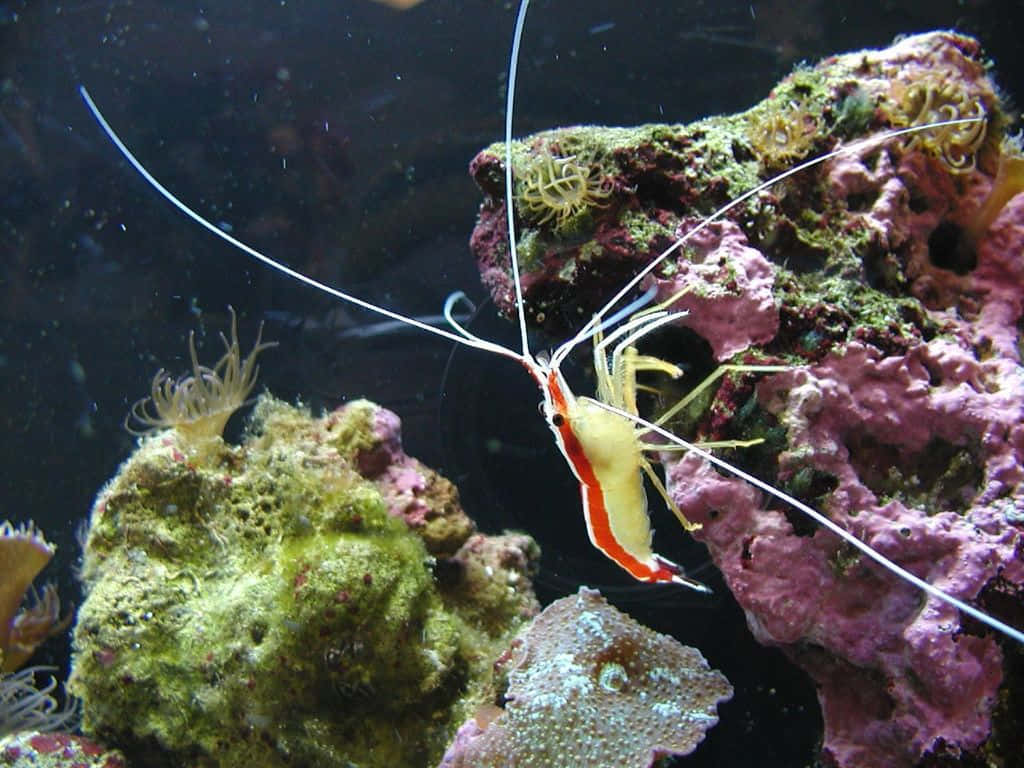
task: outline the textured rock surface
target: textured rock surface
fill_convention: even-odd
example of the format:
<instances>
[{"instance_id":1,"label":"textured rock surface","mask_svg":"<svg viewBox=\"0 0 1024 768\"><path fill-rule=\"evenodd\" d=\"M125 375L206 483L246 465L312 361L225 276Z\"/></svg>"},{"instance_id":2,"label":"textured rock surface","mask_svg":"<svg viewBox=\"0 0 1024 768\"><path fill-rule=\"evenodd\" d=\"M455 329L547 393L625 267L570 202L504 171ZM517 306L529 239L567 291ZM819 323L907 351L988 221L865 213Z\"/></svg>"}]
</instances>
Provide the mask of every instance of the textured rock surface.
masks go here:
<instances>
[{"instance_id":1,"label":"textured rock surface","mask_svg":"<svg viewBox=\"0 0 1024 768\"><path fill-rule=\"evenodd\" d=\"M681 247L647 278L663 300L686 288L674 308L687 308L686 331L666 334L656 352L687 369L687 379L695 383L721 363L783 363L793 370L762 377L728 375L705 400L671 426L685 436L708 440L763 438L761 445L724 456L807 502L918 575L1020 628L1024 626L1024 469L1024 375L1020 321L1024 304L1024 198L1012 199L988 228L977 225L1002 163L1021 160L1019 141L1003 137L1007 122L976 41L948 32L910 37L887 49L837 56L792 74L749 112L678 126L645 126L629 129L575 128L537 134L513 145L519 196L545 154L569 157L611 194L590 201L557 226L530 211L519 212L528 317L554 331L574 329L626 280L714 209L792 164L882 130L945 118L985 116L984 122L896 139L832 159L762 192ZM668 467L669 490L686 517L705 524L700 532L760 641L780 647L816 680L825 721L824 761L839 766L908 766L951 759L986 760L1019 754L1019 673L1005 663L1002 639L869 563L829 533L742 482L722 475L693 455ZM502 193L499 186L502 146L481 151L470 169L486 196L473 242L483 276L500 307L509 308Z\"/></svg>"},{"instance_id":2,"label":"textured rock surface","mask_svg":"<svg viewBox=\"0 0 1024 768\"><path fill-rule=\"evenodd\" d=\"M0 739L0 765L12 768L127 768L128 763L119 751L109 749L82 736L66 733L45 733L27 731Z\"/></svg>"},{"instance_id":3,"label":"textured rock surface","mask_svg":"<svg viewBox=\"0 0 1024 768\"><path fill-rule=\"evenodd\" d=\"M496 768L500 766L613 765L622 768L648 768L660 757L690 754L704 738L704 733L718 722L717 705L731 698L732 688L722 674L710 669L700 652L647 629L609 605L596 591L581 588L578 594L558 600L546 608L499 659L495 667L504 708L485 707L463 725L441 764L441 768Z\"/></svg>"},{"instance_id":4,"label":"textured rock surface","mask_svg":"<svg viewBox=\"0 0 1024 768\"><path fill-rule=\"evenodd\" d=\"M265 397L259 400L248 435L238 448L222 445L197 465L189 463L167 432L148 437L96 499L82 569L88 592L75 629L71 690L83 700L83 731L123 748L133 762L150 766L382 766L435 764L454 728L481 701L490 676L487 663L538 608L529 579L539 551L527 536L473 537L452 485L402 452L397 417L366 401L357 401L315 420L302 410ZM459 554L450 560L437 560L430 552ZM491 566L484 579L478 572L481 559Z\"/></svg>"}]
</instances>

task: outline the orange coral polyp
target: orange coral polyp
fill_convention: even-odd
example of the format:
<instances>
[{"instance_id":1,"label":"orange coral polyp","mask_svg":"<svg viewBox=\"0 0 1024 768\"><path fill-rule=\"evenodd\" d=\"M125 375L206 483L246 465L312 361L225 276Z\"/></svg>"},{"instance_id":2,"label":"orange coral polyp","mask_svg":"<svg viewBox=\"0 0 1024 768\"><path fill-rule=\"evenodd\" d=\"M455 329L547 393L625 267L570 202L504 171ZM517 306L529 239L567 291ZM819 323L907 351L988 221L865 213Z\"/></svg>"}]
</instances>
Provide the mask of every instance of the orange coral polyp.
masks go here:
<instances>
[{"instance_id":1,"label":"orange coral polyp","mask_svg":"<svg viewBox=\"0 0 1024 768\"><path fill-rule=\"evenodd\" d=\"M523 188L519 196L522 207L534 218L539 227L554 221L555 229L564 229L571 219L591 208L601 206L612 192L606 180L595 175L590 167L580 164L574 156L559 157L545 151L530 167L523 181Z\"/></svg>"},{"instance_id":2,"label":"orange coral polyp","mask_svg":"<svg viewBox=\"0 0 1024 768\"><path fill-rule=\"evenodd\" d=\"M0 524L0 673L6 674L15 670L25 663L35 650L46 638L66 627L71 619L60 620L60 603L53 585L44 587L43 596L28 607L20 608L34 579L53 557L55 549L30 522L17 527L6 521Z\"/></svg>"}]
</instances>

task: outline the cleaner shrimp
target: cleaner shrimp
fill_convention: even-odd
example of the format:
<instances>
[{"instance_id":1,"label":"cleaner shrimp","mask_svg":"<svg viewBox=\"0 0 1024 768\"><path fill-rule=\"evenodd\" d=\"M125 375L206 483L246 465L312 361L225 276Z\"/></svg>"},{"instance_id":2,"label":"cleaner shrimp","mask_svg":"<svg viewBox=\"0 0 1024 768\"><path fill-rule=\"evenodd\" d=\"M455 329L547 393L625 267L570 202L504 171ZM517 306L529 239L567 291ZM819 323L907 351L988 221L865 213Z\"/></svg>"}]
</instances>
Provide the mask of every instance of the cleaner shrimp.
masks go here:
<instances>
[{"instance_id":1,"label":"cleaner shrimp","mask_svg":"<svg viewBox=\"0 0 1024 768\"><path fill-rule=\"evenodd\" d=\"M528 340L516 243L516 212L510 203L506 208L512 281L515 293L520 347L514 350L473 334L456 320L452 311L460 296L452 295L444 310L451 330L417 320L321 282L278 261L244 243L185 204L147 170L109 124L85 88L80 88L81 95L104 132L134 169L171 204L196 223L273 270L332 297L457 344L516 361L523 366L542 391L542 411L558 447L579 482L588 533L594 545L639 581L676 583L704 592L707 588L684 574L682 567L653 552L643 479L646 474L685 528L693 528L674 505L643 453L666 448L644 439L655 435L669 443L669 448L697 454L724 472L737 476L817 522L887 570L934 597L1023 644L1024 633L910 573L804 503L711 454L707 449L722 446L691 443L665 429L666 415L653 423L640 417L635 402L635 374L642 369L677 375L678 369L670 362L637 354L634 346L643 336L680 318L684 313L669 309L675 298L653 309L643 309L643 299L617 312L612 311L664 261L712 223L775 184L821 162L904 135L943 126L967 124L979 118L937 122L894 131L854 143L801 164L747 191L687 231L616 292L576 333L548 356L531 352ZM529 2L520 0L510 60L505 117L505 200L513 201L512 127L519 49ZM598 380L598 398L574 397L561 371L561 364L582 343L593 343ZM740 370L769 372L781 370L772 366L749 366ZM622 455L608 455L607 444L623 449ZM704 386L730 369L726 367L714 372Z\"/></svg>"}]
</instances>

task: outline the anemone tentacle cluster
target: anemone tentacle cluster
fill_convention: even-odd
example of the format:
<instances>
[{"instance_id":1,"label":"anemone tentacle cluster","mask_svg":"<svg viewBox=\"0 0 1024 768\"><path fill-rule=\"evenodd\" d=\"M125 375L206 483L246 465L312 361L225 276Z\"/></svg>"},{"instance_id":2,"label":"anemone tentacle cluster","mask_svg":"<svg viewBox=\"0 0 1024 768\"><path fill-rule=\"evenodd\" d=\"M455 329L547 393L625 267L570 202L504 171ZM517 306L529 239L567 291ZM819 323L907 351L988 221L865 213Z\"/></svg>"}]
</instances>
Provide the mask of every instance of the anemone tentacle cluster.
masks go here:
<instances>
[{"instance_id":1,"label":"anemone tentacle cluster","mask_svg":"<svg viewBox=\"0 0 1024 768\"><path fill-rule=\"evenodd\" d=\"M60 618L60 601L53 583L45 585L42 592L29 607L21 607L27 594L32 593L32 582L53 557L55 550L31 521L18 526L6 521L0 524L0 672L9 673L21 667L44 640L67 627L72 617Z\"/></svg>"},{"instance_id":2,"label":"anemone tentacle cluster","mask_svg":"<svg viewBox=\"0 0 1024 768\"><path fill-rule=\"evenodd\" d=\"M558 156L546 145L533 155L520 182L520 189L517 199L538 227L552 224L556 231L564 231L575 218L593 208L602 206L612 193L607 182L593 166L574 155Z\"/></svg>"},{"instance_id":3,"label":"anemone tentacle cluster","mask_svg":"<svg viewBox=\"0 0 1024 768\"><path fill-rule=\"evenodd\" d=\"M5 520L0 526L0 736L24 730L54 730L65 726L75 718L78 709L73 701L62 708L53 694L59 683L51 676L38 688L37 677L53 669L45 667L29 667L18 671L45 639L67 628L71 620L71 614L61 619L60 600L53 584L46 584L33 603L23 606L27 594L33 593L32 582L53 557L55 550L31 521L17 526Z\"/></svg>"},{"instance_id":4,"label":"anemone tentacle cluster","mask_svg":"<svg viewBox=\"0 0 1024 768\"><path fill-rule=\"evenodd\" d=\"M126 427L138 434L172 428L182 439L185 446L194 450L220 437L229 418L245 401L255 384L259 370L256 359L263 350L275 346L277 342L262 342L262 324L250 353L242 359L237 333L237 319L233 308L229 307L231 318L231 337L220 336L225 348L225 354L211 367L199 364L196 350L194 332L189 334L189 348L192 372L175 379L163 368L152 379L150 395L134 403Z\"/></svg>"}]
</instances>

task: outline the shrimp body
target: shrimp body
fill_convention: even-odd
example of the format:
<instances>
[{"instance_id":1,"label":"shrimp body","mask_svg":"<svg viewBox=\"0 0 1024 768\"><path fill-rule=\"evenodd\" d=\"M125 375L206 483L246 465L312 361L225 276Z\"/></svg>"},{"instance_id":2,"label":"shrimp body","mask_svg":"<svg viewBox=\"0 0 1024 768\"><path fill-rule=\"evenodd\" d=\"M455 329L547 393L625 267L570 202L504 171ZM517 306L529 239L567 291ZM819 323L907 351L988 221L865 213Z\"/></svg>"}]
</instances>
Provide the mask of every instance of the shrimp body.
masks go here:
<instances>
[{"instance_id":1,"label":"shrimp body","mask_svg":"<svg viewBox=\"0 0 1024 768\"><path fill-rule=\"evenodd\" d=\"M557 445L579 483L587 533L592 544L636 579L645 582L674 582L705 592L709 591L705 586L685 576L681 567L653 552L647 500L641 468L644 459L638 431L631 421L602 407L590 398L573 396L558 369L549 369L544 386L546 416Z\"/></svg>"}]
</instances>

